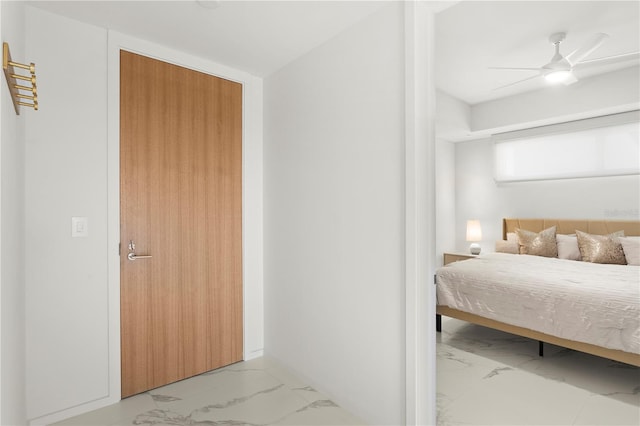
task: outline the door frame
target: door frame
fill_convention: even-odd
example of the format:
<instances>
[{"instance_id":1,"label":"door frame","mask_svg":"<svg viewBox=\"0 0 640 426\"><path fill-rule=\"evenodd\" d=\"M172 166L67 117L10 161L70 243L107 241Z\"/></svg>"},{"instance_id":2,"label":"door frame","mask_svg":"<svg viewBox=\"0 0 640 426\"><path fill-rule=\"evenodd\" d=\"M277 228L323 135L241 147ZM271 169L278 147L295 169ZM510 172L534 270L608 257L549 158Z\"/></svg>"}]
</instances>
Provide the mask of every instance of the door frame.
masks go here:
<instances>
[{"instance_id":1,"label":"door frame","mask_svg":"<svg viewBox=\"0 0 640 426\"><path fill-rule=\"evenodd\" d=\"M108 34L108 81L107 85L108 97L107 119L108 127L107 148L108 168L107 172L108 212L108 247L109 389L108 403L117 402L121 397L120 320L120 257L118 253L120 240L120 161L120 50L125 50L240 83L243 87L242 164L242 193L243 311L243 356L245 360L260 357L263 353L263 195L262 170L263 166L262 129L262 80L250 74L191 55L110 30Z\"/></svg>"},{"instance_id":2,"label":"door frame","mask_svg":"<svg viewBox=\"0 0 640 426\"><path fill-rule=\"evenodd\" d=\"M436 423L436 376L435 287L432 280L436 269L435 234L435 158L436 92L434 76L435 32L435 14L445 6L425 1L406 1L404 5L405 47L405 313L405 425L427 425Z\"/></svg>"}]
</instances>

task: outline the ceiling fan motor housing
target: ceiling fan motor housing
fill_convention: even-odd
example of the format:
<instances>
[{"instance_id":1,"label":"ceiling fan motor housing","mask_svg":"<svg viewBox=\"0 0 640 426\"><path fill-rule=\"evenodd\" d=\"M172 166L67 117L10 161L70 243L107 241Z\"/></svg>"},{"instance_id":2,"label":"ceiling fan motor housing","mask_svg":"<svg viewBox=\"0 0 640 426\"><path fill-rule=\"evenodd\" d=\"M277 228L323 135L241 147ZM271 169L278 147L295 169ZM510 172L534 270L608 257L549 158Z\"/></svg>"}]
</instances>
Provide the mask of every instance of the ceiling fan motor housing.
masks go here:
<instances>
[{"instance_id":1,"label":"ceiling fan motor housing","mask_svg":"<svg viewBox=\"0 0 640 426\"><path fill-rule=\"evenodd\" d=\"M572 68L571 64L568 61L559 51L560 43L566 38L566 33L562 32L552 34L549 38L549 40L555 47L555 54L551 59L549 63L545 64L540 70L542 75L545 76L551 73L562 72L570 72Z\"/></svg>"},{"instance_id":2,"label":"ceiling fan motor housing","mask_svg":"<svg viewBox=\"0 0 640 426\"><path fill-rule=\"evenodd\" d=\"M555 45L556 44L558 44L565 40L566 35L567 34L563 32L559 32L557 33L551 34L549 38L549 42Z\"/></svg>"}]
</instances>

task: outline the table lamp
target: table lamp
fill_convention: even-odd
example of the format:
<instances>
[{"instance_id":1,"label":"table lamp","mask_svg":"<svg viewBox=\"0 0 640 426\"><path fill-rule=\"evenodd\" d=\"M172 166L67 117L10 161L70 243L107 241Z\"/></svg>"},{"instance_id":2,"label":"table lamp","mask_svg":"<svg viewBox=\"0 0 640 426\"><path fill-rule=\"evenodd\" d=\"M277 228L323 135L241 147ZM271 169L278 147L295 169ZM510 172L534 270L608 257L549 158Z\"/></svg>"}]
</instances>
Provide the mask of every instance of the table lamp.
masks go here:
<instances>
[{"instance_id":1,"label":"table lamp","mask_svg":"<svg viewBox=\"0 0 640 426\"><path fill-rule=\"evenodd\" d=\"M481 248L478 242L481 241L482 237L480 222L479 220L467 220L466 241L471 242L470 249L470 253L474 255L480 254Z\"/></svg>"}]
</instances>

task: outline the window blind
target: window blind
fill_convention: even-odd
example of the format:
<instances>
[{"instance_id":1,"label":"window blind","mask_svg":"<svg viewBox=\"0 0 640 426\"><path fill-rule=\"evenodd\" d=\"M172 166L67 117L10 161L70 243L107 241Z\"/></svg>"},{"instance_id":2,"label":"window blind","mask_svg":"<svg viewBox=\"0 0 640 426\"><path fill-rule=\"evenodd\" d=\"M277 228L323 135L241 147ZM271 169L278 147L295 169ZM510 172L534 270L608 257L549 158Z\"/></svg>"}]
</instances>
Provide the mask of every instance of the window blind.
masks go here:
<instances>
[{"instance_id":1,"label":"window blind","mask_svg":"<svg viewBox=\"0 0 640 426\"><path fill-rule=\"evenodd\" d=\"M616 125L556 133L542 134L520 137L515 139L501 138L494 140L494 159L495 181L500 182L509 182L556 179L640 174L640 123L635 122Z\"/></svg>"}]
</instances>

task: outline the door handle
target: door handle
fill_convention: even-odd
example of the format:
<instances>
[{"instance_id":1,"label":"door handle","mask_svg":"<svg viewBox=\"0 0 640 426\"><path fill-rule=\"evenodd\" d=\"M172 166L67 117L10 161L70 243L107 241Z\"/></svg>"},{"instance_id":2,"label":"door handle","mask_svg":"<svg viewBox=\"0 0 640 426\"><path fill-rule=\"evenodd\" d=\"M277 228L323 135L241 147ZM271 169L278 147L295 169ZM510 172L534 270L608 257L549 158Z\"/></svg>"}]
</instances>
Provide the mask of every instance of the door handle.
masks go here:
<instances>
[{"instance_id":1,"label":"door handle","mask_svg":"<svg viewBox=\"0 0 640 426\"><path fill-rule=\"evenodd\" d=\"M143 259L150 258L153 256L149 255L136 255L135 252L135 244L133 240L130 240L128 247L130 251L127 256L127 258L131 261L133 261L137 259Z\"/></svg>"},{"instance_id":2,"label":"door handle","mask_svg":"<svg viewBox=\"0 0 640 426\"><path fill-rule=\"evenodd\" d=\"M127 258L131 261L133 261L139 259L143 259L152 258L152 256L150 255L136 255L135 253L131 252L129 254L128 252Z\"/></svg>"}]
</instances>

